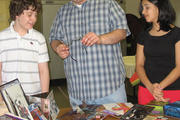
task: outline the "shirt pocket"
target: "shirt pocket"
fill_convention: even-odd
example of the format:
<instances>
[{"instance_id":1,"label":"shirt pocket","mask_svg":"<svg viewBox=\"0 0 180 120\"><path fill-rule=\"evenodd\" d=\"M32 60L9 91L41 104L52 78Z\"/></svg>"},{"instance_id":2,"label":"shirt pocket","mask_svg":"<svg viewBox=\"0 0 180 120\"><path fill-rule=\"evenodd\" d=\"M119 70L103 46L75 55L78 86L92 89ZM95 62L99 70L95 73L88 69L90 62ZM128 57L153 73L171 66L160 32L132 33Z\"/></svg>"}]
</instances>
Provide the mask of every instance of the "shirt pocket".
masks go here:
<instances>
[{"instance_id":1,"label":"shirt pocket","mask_svg":"<svg viewBox=\"0 0 180 120\"><path fill-rule=\"evenodd\" d=\"M106 33L109 31L109 25L108 21L104 20L99 20L95 19L93 20L89 20L88 27L86 28L88 31L89 32L93 32L97 34L101 34Z\"/></svg>"}]
</instances>

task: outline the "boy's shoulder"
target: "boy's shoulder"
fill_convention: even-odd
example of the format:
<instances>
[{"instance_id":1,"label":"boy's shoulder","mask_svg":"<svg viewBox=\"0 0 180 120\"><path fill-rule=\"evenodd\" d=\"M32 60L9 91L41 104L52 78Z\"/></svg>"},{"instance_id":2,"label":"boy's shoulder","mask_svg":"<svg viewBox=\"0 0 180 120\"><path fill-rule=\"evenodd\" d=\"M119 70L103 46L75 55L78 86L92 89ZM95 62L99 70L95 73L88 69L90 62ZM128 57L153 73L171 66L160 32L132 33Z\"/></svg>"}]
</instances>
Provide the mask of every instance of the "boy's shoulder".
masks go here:
<instances>
[{"instance_id":1,"label":"boy's shoulder","mask_svg":"<svg viewBox=\"0 0 180 120\"><path fill-rule=\"evenodd\" d=\"M12 31L10 31L10 27L6 28L0 31L0 34L8 34Z\"/></svg>"},{"instance_id":2,"label":"boy's shoulder","mask_svg":"<svg viewBox=\"0 0 180 120\"><path fill-rule=\"evenodd\" d=\"M40 35L38 36L43 36L43 34L37 30L33 28L32 30L33 34Z\"/></svg>"},{"instance_id":3,"label":"boy's shoulder","mask_svg":"<svg viewBox=\"0 0 180 120\"><path fill-rule=\"evenodd\" d=\"M42 33L37 30L33 28L32 31L34 34L39 35L44 35Z\"/></svg>"},{"instance_id":4,"label":"boy's shoulder","mask_svg":"<svg viewBox=\"0 0 180 120\"><path fill-rule=\"evenodd\" d=\"M35 29L32 29L33 35L33 37L43 39L45 39L44 35L42 33Z\"/></svg>"},{"instance_id":5,"label":"boy's shoulder","mask_svg":"<svg viewBox=\"0 0 180 120\"><path fill-rule=\"evenodd\" d=\"M1 31L0 32L0 39L5 39L13 36L12 35L10 28L9 27Z\"/></svg>"}]
</instances>

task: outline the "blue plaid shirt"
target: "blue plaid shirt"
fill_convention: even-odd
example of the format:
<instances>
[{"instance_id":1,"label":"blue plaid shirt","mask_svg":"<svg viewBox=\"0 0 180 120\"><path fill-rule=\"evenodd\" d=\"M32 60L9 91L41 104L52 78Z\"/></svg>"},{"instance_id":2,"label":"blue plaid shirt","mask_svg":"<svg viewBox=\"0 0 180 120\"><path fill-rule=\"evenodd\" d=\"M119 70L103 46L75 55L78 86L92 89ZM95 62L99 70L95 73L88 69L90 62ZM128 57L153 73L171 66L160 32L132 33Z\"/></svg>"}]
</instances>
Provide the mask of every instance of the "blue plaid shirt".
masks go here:
<instances>
[{"instance_id":1,"label":"blue plaid shirt","mask_svg":"<svg viewBox=\"0 0 180 120\"><path fill-rule=\"evenodd\" d=\"M59 10L52 26L50 36L50 40L60 40L66 44L70 46L70 56L64 60L64 66L66 78L67 78L69 95L74 98L80 100L92 100L103 97L109 95L118 89L123 83L125 79L125 73L124 66L122 58L121 48L120 43L111 45L95 45L88 47L83 46L80 41L81 37L89 32L93 32L99 35L107 33L117 29L127 29L127 35L129 35L129 31L124 11L118 4L118 3L113 0L88 0L79 7L70 2L59 9Z\"/></svg>"}]
</instances>

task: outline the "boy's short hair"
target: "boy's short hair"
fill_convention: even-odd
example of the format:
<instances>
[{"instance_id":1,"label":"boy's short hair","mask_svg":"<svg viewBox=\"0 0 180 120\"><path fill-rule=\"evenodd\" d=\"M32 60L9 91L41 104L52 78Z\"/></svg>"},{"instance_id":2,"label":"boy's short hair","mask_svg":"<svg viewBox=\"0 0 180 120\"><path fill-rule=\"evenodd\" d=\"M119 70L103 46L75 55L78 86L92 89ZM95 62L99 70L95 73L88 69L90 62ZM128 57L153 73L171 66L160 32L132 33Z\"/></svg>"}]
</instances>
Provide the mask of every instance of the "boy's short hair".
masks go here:
<instances>
[{"instance_id":1,"label":"boy's short hair","mask_svg":"<svg viewBox=\"0 0 180 120\"><path fill-rule=\"evenodd\" d=\"M41 9L41 4L42 3L38 2L38 0L12 0L10 1L9 10L10 16L10 20L15 20L16 18L16 16L18 16L23 13L24 10L28 10L30 6L31 7L32 7L33 12L34 11L38 11L36 12L39 13Z\"/></svg>"}]
</instances>

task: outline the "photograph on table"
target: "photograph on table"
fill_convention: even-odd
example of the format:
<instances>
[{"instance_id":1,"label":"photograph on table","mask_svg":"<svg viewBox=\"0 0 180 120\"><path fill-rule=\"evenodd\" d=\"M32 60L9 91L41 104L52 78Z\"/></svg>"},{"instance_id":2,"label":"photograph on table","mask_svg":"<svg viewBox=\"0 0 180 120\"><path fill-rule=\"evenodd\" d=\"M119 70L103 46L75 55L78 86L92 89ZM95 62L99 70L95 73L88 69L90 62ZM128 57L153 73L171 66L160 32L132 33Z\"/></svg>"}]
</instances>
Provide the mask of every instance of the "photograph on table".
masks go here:
<instances>
[{"instance_id":1,"label":"photograph on table","mask_svg":"<svg viewBox=\"0 0 180 120\"><path fill-rule=\"evenodd\" d=\"M16 80L13 80L7 83L0 86L0 91L5 102L10 113L14 114L21 117L29 120L33 119L30 112L29 113L28 106L28 102L25 96L24 92L18 79L14 79Z\"/></svg>"}]
</instances>

